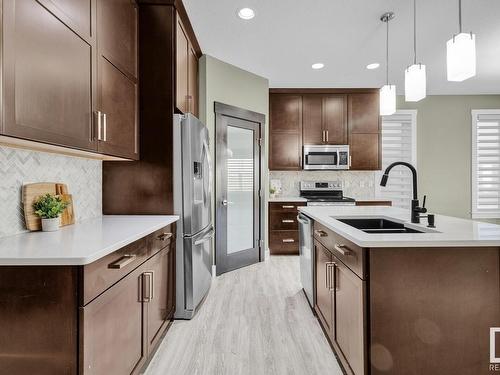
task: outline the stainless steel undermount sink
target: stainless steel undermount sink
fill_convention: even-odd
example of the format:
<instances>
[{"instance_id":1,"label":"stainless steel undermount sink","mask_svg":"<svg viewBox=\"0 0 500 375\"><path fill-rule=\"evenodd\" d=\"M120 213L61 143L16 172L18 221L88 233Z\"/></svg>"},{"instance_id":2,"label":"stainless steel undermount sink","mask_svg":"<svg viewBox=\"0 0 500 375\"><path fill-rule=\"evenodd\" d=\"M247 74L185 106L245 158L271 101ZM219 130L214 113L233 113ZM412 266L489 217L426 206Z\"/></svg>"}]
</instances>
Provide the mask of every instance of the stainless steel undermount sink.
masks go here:
<instances>
[{"instance_id":1,"label":"stainless steel undermount sink","mask_svg":"<svg viewBox=\"0 0 500 375\"><path fill-rule=\"evenodd\" d=\"M337 220L343 223L353 227L362 231L366 233L375 234L390 234L392 233L396 234L407 233L425 233L427 232L407 227L402 223L397 222L393 221L383 218L337 218Z\"/></svg>"}]
</instances>

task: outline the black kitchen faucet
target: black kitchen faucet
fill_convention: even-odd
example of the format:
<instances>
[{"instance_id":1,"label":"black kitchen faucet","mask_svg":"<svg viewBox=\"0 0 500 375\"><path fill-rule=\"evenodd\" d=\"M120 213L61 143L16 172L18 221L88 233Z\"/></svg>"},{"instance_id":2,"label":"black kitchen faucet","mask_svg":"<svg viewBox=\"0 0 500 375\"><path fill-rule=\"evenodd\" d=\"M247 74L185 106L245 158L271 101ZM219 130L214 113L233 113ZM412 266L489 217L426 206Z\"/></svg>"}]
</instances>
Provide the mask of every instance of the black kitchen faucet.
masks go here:
<instances>
[{"instance_id":1,"label":"black kitchen faucet","mask_svg":"<svg viewBox=\"0 0 500 375\"><path fill-rule=\"evenodd\" d=\"M413 179L413 198L411 202L411 223L420 223L421 214L427 212L427 209L425 207L426 200L426 196L424 195L423 203L422 207L419 207L419 204L417 188L417 172L415 168L410 163L404 162L394 162L387 167L382 177L380 184L381 186L385 187L388 181L389 173L394 166L400 165L405 166L411 170ZM434 226L434 215L428 215L429 226Z\"/></svg>"}]
</instances>

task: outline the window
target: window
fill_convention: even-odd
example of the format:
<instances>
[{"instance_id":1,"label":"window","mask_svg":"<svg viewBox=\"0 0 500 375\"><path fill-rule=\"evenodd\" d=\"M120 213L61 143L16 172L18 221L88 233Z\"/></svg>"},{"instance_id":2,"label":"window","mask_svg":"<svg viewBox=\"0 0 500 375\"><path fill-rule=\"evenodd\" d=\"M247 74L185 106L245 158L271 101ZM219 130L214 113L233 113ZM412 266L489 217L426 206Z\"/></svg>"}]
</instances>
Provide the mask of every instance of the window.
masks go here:
<instances>
[{"instance_id":1,"label":"window","mask_svg":"<svg viewBox=\"0 0 500 375\"><path fill-rule=\"evenodd\" d=\"M382 117L382 171L376 173L376 195L380 198L385 198L392 201L393 206L410 209L412 196L412 176L411 171L407 168L402 166L398 166L391 170L390 176L386 187L380 187L379 183L385 168L392 163L398 161L404 161L412 164L416 169L416 124L417 110L399 110L394 115Z\"/></svg>"},{"instance_id":2,"label":"window","mask_svg":"<svg viewBox=\"0 0 500 375\"><path fill-rule=\"evenodd\" d=\"M472 110L472 179L471 183L472 187L472 218L500 218L500 110Z\"/></svg>"}]
</instances>

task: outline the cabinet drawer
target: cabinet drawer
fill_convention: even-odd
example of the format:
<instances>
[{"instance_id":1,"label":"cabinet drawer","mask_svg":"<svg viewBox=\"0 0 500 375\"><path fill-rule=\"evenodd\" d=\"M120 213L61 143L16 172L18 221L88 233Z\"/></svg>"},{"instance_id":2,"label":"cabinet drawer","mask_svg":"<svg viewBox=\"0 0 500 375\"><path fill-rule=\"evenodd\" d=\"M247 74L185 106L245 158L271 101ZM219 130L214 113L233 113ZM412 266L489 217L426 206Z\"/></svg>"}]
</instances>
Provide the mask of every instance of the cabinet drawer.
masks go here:
<instances>
[{"instance_id":1,"label":"cabinet drawer","mask_svg":"<svg viewBox=\"0 0 500 375\"><path fill-rule=\"evenodd\" d=\"M175 239L175 234L176 236L175 229L176 229L175 224L173 224L156 231L149 236L150 241L151 245L151 250L150 254L152 255L156 253L162 249L170 245Z\"/></svg>"},{"instance_id":2,"label":"cabinet drawer","mask_svg":"<svg viewBox=\"0 0 500 375\"><path fill-rule=\"evenodd\" d=\"M143 238L128 245L123 248L100 259L90 264L83 267L83 306L84 306L115 283L124 277L142 263L148 258L148 237Z\"/></svg>"},{"instance_id":3,"label":"cabinet drawer","mask_svg":"<svg viewBox=\"0 0 500 375\"><path fill-rule=\"evenodd\" d=\"M363 249L355 244L330 230L326 227L319 223L315 222L314 225L314 238L320 242L355 273L361 278L365 279L364 253Z\"/></svg>"},{"instance_id":4,"label":"cabinet drawer","mask_svg":"<svg viewBox=\"0 0 500 375\"><path fill-rule=\"evenodd\" d=\"M269 206L270 211L292 212L296 213L298 209L298 207L305 206L307 202L271 202L270 201Z\"/></svg>"},{"instance_id":5,"label":"cabinet drawer","mask_svg":"<svg viewBox=\"0 0 500 375\"><path fill-rule=\"evenodd\" d=\"M271 230L298 230L298 225L297 218L298 212L289 212L275 211L270 213L270 226Z\"/></svg>"},{"instance_id":6,"label":"cabinet drawer","mask_svg":"<svg viewBox=\"0 0 500 375\"><path fill-rule=\"evenodd\" d=\"M270 241L269 245L271 254L298 254L299 246L299 235L298 231L271 231L270 236Z\"/></svg>"}]
</instances>

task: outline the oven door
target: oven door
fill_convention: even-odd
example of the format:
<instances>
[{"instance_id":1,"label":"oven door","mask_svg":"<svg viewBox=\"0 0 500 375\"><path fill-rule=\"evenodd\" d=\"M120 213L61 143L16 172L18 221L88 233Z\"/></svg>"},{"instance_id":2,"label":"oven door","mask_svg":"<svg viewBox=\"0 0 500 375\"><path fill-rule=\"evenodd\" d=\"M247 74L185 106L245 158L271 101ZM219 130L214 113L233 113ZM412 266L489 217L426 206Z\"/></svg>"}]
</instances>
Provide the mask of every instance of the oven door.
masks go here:
<instances>
[{"instance_id":1,"label":"oven door","mask_svg":"<svg viewBox=\"0 0 500 375\"><path fill-rule=\"evenodd\" d=\"M304 146L304 169L311 170L321 170L338 169L339 165L339 153L336 148L326 147L308 146Z\"/></svg>"}]
</instances>

